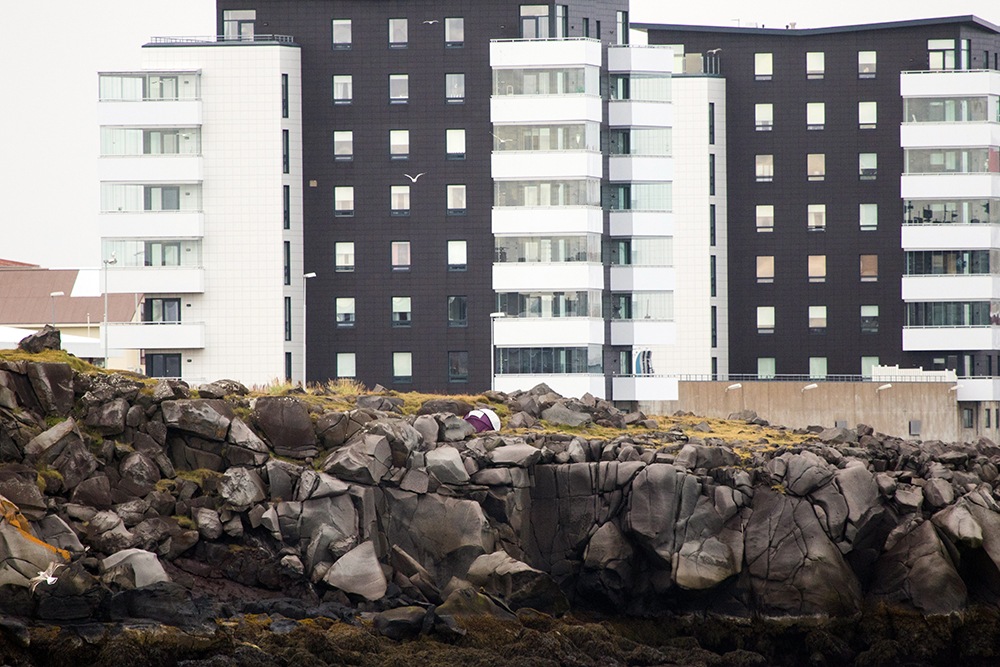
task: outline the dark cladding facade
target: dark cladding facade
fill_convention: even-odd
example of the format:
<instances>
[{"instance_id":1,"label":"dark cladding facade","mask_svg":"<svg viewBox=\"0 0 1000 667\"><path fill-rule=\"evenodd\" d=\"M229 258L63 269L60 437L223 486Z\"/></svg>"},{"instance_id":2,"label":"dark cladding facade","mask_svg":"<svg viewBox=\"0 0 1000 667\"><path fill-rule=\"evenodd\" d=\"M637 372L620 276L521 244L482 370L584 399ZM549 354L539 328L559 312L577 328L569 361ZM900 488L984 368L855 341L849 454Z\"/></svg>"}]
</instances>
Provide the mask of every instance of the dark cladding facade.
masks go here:
<instances>
[{"instance_id":1,"label":"dark cladding facade","mask_svg":"<svg viewBox=\"0 0 1000 667\"><path fill-rule=\"evenodd\" d=\"M508 0L474 4L458 0L409 2L358 0L326 1L218 0L219 34L236 35L249 30L293 35L302 52L304 271L316 273L308 288L308 381L315 382L350 375L370 386L378 383L402 390L479 392L490 386L490 313L496 309L491 275L493 262L490 98L492 90L489 40L539 36L598 36L606 43L615 42L618 12L627 10L627 1L529 5ZM522 22L522 6L533 8Z\"/></svg>"},{"instance_id":2,"label":"dark cladding facade","mask_svg":"<svg viewBox=\"0 0 1000 667\"><path fill-rule=\"evenodd\" d=\"M905 263L899 237L905 214L899 188L904 156L899 140L904 105L900 96L900 72L913 70L997 68L1000 37L993 27L969 16L959 18L806 30L745 29L644 25L652 45L682 45L686 54L716 54L727 83L729 242L730 373L858 375L866 363L940 368L941 353L903 353L904 304L899 291ZM928 40L954 40L957 49L950 55L933 52ZM979 351L974 356L977 369L986 368L980 358L997 352ZM946 365L963 363L952 355Z\"/></svg>"}]
</instances>

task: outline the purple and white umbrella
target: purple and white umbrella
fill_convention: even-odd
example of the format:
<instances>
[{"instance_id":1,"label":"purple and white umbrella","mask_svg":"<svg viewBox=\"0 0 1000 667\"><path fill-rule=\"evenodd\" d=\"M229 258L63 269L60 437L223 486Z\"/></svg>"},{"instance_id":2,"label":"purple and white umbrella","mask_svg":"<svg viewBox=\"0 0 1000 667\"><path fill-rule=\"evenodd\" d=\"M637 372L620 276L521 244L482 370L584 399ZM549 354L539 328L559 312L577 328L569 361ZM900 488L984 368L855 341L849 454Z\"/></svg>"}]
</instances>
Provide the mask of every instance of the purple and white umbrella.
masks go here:
<instances>
[{"instance_id":1,"label":"purple and white umbrella","mask_svg":"<svg viewBox=\"0 0 1000 667\"><path fill-rule=\"evenodd\" d=\"M489 409L476 409L469 412L464 419L475 427L477 432L493 430L499 430L502 426L499 418L495 412Z\"/></svg>"}]
</instances>

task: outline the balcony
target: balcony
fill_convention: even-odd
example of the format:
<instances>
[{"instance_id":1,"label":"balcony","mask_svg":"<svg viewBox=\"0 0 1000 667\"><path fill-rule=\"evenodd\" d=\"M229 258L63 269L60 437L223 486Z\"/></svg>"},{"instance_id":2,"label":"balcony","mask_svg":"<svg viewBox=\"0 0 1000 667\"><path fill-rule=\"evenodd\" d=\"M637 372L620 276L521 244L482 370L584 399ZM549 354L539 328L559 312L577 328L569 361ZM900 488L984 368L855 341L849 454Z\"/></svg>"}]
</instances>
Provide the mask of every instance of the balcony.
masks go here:
<instances>
[{"instance_id":1,"label":"balcony","mask_svg":"<svg viewBox=\"0 0 1000 667\"><path fill-rule=\"evenodd\" d=\"M580 397L588 393L600 399L605 397L605 376L601 374L505 374L495 376L495 386L498 391L510 393L520 390L526 391L543 382L556 392L564 396Z\"/></svg>"},{"instance_id":2,"label":"balcony","mask_svg":"<svg viewBox=\"0 0 1000 667\"><path fill-rule=\"evenodd\" d=\"M595 233L599 234L603 233L603 212L599 207L583 206L539 207L505 207L492 208L492 232L496 235L516 236L545 234L549 235Z\"/></svg>"},{"instance_id":3,"label":"balcony","mask_svg":"<svg viewBox=\"0 0 1000 667\"><path fill-rule=\"evenodd\" d=\"M491 111L491 123L557 123L586 121L601 122L603 117L601 97L597 95L577 94L565 94L561 95L543 95L493 96L490 101Z\"/></svg>"},{"instance_id":4,"label":"balcony","mask_svg":"<svg viewBox=\"0 0 1000 667\"><path fill-rule=\"evenodd\" d=\"M600 290L604 288L603 266L597 263L575 262L551 263L532 263L527 262L511 264L493 264L493 289L499 292L585 290Z\"/></svg>"},{"instance_id":5,"label":"balcony","mask_svg":"<svg viewBox=\"0 0 1000 667\"><path fill-rule=\"evenodd\" d=\"M674 52L672 47L664 46L636 46L610 45L608 49L608 68L610 72L638 72L671 73L673 69Z\"/></svg>"},{"instance_id":6,"label":"balcony","mask_svg":"<svg viewBox=\"0 0 1000 667\"><path fill-rule=\"evenodd\" d=\"M983 301L1000 299L1000 276L984 275L914 275L902 277L902 300L907 301L951 301L961 294L961 299L971 301Z\"/></svg>"},{"instance_id":7,"label":"balcony","mask_svg":"<svg viewBox=\"0 0 1000 667\"><path fill-rule=\"evenodd\" d=\"M993 198L1000 197L1000 174L990 173L939 173L935 174L902 174L901 179L901 198L906 199L958 199Z\"/></svg>"},{"instance_id":8,"label":"balcony","mask_svg":"<svg viewBox=\"0 0 1000 667\"><path fill-rule=\"evenodd\" d=\"M610 216L610 236L621 237L636 236L645 237L674 236L674 214L670 212L656 211L611 211Z\"/></svg>"},{"instance_id":9,"label":"balcony","mask_svg":"<svg viewBox=\"0 0 1000 667\"><path fill-rule=\"evenodd\" d=\"M602 156L600 152L588 151L570 151L516 151L494 152L491 159L491 174L494 179L513 179L522 180L564 178L602 178L603 174Z\"/></svg>"},{"instance_id":10,"label":"balcony","mask_svg":"<svg viewBox=\"0 0 1000 667\"><path fill-rule=\"evenodd\" d=\"M98 124L102 126L134 126L139 127L176 126L180 127L202 125L202 105L201 100L181 99L176 100L110 101L103 101L98 104Z\"/></svg>"},{"instance_id":11,"label":"balcony","mask_svg":"<svg viewBox=\"0 0 1000 667\"><path fill-rule=\"evenodd\" d=\"M671 267L652 266L616 265L611 267L610 278L611 290L617 292L644 291L674 291L676 282L675 277L675 269Z\"/></svg>"},{"instance_id":12,"label":"balcony","mask_svg":"<svg viewBox=\"0 0 1000 667\"><path fill-rule=\"evenodd\" d=\"M904 97L944 97L951 96L994 95L1000 94L1000 72L993 70L953 70L931 71L901 71L900 82L900 94Z\"/></svg>"},{"instance_id":13,"label":"balcony","mask_svg":"<svg viewBox=\"0 0 1000 667\"><path fill-rule=\"evenodd\" d=\"M956 380L957 389L955 398L959 401L1000 401L1000 378L988 377L975 378L971 377L961 377Z\"/></svg>"},{"instance_id":14,"label":"balcony","mask_svg":"<svg viewBox=\"0 0 1000 667\"><path fill-rule=\"evenodd\" d=\"M180 182L191 183L203 180L202 159L200 155L144 155L140 156L105 156L98 159L98 179L103 182L136 182L147 183Z\"/></svg>"},{"instance_id":15,"label":"balcony","mask_svg":"<svg viewBox=\"0 0 1000 667\"><path fill-rule=\"evenodd\" d=\"M107 291L111 293L146 293L185 294L204 293L205 289L204 269L200 267L158 267L111 268L106 271Z\"/></svg>"},{"instance_id":16,"label":"balcony","mask_svg":"<svg viewBox=\"0 0 1000 667\"><path fill-rule=\"evenodd\" d=\"M507 318L497 319L494 326L494 342L495 346L516 347L564 346L580 347L588 345L604 345L604 320L600 318L572 317L554 318Z\"/></svg>"},{"instance_id":17,"label":"balcony","mask_svg":"<svg viewBox=\"0 0 1000 667\"><path fill-rule=\"evenodd\" d=\"M656 376L634 376L618 376L612 378L612 400L619 401L673 401L679 399L679 386L677 378Z\"/></svg>"},{"instance_id":18,"label":"balcony","mask_svg":"<svg viewBox=\"0 0 1000 667\"><path fill-rule=\"evenodd\" d=\"M659 320L611 320L611 344L627 346L636 345L676 345L676 325L673 321Z\"/></svg>"},{"instance_id":19,"label":"balcony","mask_svg":"<svg viewBox=\"0 0 1000 667\"><path fill-rule=\"evenodd\" d=\"M108 212L99 214L99 233L102 238L134 238L138 239L149 238L159 239L174 238L199 238L204 236L204 214L199 211L146 211L142 212Z\"/></svg>"},{"instance_id":20,"label":"balcony","mask_svg":"<svg viewBox=\"0 0 1000 667\"><path fill-rule=\"evenodd\" d=\"M968 250L1000 248L1000 226L985 224L943 224L905 225L901 227L901 247L905 250Z\"/></svg>"},{"instance_id":21,"label":"balcony","mask_svg":"<svg viewBox=\"0 0 1000 667\"><path fill-rule=\"evenodd\" d=\"M201 349L205 347L205 323L139 323L108 323L107 328L107 340L109 348L117 349L167 350L184 349Z\"/></svg>"},{"instance_id":22,"label":"balcony","mask_svg":"<svg viewBox=\"0 0 1000 667\"><path fill-rule=\"evenodd\" d=\"M609 158L609 181L674 181L674 158L661 156L613 155Z\"/></svg>"},{"instance_id":23,"label":"balcony","mask_svg":"<svg viewBox=\"0 0 1000 667\"><path fill-rule=\"evenodd\" d=\"M669 102L633 100L611 100L609 104L609 124L613 127L639 126L650 127L672 127L674 123L673 105Z\"/></svg>"},{"instance_id":24,"label":"balcony","mask_svg":"<svg viewBox=\"0 0 1000 667\"><path fill-rule=\"evenodd\" d=\"M1000 146L1000 123L985 122L905 122L901 126L900 140L902 148L936 148L982 146Z\"/></svg>"},{"instance_id":25,"label":"balcony","mask_svg":"<svg viewBox=\"0 0 1000 667\"><path fill-rule=\"evenodd\" d=\"M946 327L903 327L903 351L949 351L978 350L1000 350L1000 327L994 326Z\"/></svg>"},{"instance_id":26,"label":"balcony","mask_svg":"<svg viewBox=\"0 0 1000 667\"><path fill-rule=\"evenodd\" d=\"M573 38L569 39L534 39L490 40L490 66L494 68L535 68L577 66L587 65L600 67L602 59L601 50L601 43L598 39L584 38Z\"/></svg>"}]
</instances>

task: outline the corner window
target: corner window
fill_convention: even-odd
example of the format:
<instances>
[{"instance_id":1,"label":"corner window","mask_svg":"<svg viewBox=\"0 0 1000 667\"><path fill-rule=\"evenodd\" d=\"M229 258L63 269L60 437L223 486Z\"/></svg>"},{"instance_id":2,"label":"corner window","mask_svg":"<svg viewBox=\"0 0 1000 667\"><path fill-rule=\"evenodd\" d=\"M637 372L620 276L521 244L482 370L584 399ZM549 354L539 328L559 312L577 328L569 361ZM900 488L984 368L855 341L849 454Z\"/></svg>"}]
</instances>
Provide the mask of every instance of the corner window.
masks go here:
<instances>
[{"instance_id":1,"label":"corner window","mask_svg":"<svg viewBox=\"0 0 1000 667\"><path fill-rule=\"evenodd\" d=\"M775 310L774 306L757 306L757 326L758 334L773 334L775 327Z\"/></svg>"},{"instance_id":2,"label":"corner window","mask_svg":"<svg viewBox=\"0 0 1000 667\"><path fill-rule=\"evenodd\" d=\"M445 38L445 46L451 48L457 48L463 46L464 42L464 18L444 18Z\"/></svg>"},{"instance_id":3,"label":"corner window","mask_svg":"<svg viewBox=\"0 0 1000 667\"><path fill-rule=\"evenodd\" d=\"M352 328L355 324L355 298L335 298L336 320L336 326L339 328Z\"/></svg>"},{"instance_id":4,"label":"corner window","mask_svg":"<svg viewBox=\"0 0 1000 667\"><path fill-rule=\"evenodd\" d=\"M773 155L756 155L755 159L756 179L757 182L769 182L773 181Z\"/></svg>"},{"instance_id":5,"label":"corner window","mask_svg":"<svg viewBox=\"0 0 1000 667\"><path fill-rule=\"evenodd\" d=\"M334 161L351 161L353 158L353 131L336 131L333 133L334 149Z\"/></svg>"},{"instance_id":6,"label":"corner window","mask_svg":"<svg viewBox=\"0 0 1000 667\"><path fill-rule=\"evenodd\" d=\"M343 378L352 379L356 377L356 355L353 353L338 353L336 357L336 373L338 378Z\"/></svg>"},{"instance_id":7,"label":"corner window","mask_svg":"<svg viewBox=\"0 0 1000 667\"><path fill-rule=\"evenodd\" d=\"M873 231L877 229L878 225L878 208L877 204L859 204L859 213L860 229L863 231Z\"/></svg>"},{"instance_id":8,"label":"corner window","mask_svg":"<svg viewBox=\"0 0 1000 667\"><path fill-rule=\"evenodd\" d=\"M825 379L827 376L827 357L809 357L809 374L811 379Z\"/></svg>"},{"instance_id":9,"label":"corner window","mask_svg":"<svg viewBox=\"0 0 1000 667\"><path fill-rule=\"evenodd\" d=\"M826 204L809 204L807 207L807 227L809 232L818 231L825 231L826 225Z\"/></svg>"},{"instance_id":10,"label":"corner window","mask_svg":"<svg viewBox=\"0 0 1000 667\"><path fill-rule=\"evenodd\" d=\"M756 53L754 56L754 69L755 79L759 81L772 80L772 53Z\"/></svg>"},{"instance_id":11,"label":"corner window","mask_svg":"<svg viewBox=\"0 0 1000 667\"><path fill-rule=\"evenodd\" d=\"M826 281L826 255L809 255L807 260L808 264L808 279L810 283L822 283Z\"/></svg>"},{"instance_id":12,"label":"corner window","mask_svg":"<svg viewBox=\"0 0 1000 667\"><path fill-rule=\"evenodd\" d=\"M390 48L406 48L408 40L408 20L403 18L388 19L388 40Z\"/></svg>"},{"instance_id":13,"label":"corner window","mask_svg":"<svg viewBox=\"0 0 1000 667\"><path fill-rule=\"evenodd\" d=\"M452 74L446 74L446 101L453 104L458 103L463 103L465 99L465 73L454 73Z\"/></svg>"},{"instance_id":14,"label":"corner window","mask_svg":"<svg viewBox=\"0 0 1000 667\"><path fill-rule=\"evenodd\" d=\"M469 373L468 351L458 351L456 352L448 352L448 366L449 382L467 382Z\"/></svg>"},{"instance_id":15,"label":"corner window","mask_svg":"<svg viewBox=\"0 0 1000 667\"><path fill-rule=\"evenodd\" d=\"M757 232L772 232L774 227L774 205L756 205L756 226Z\"/></svg>"},{"instance_id":16,"label":"corner window","mask_svg":"<svg viewBox=\"0 0 1000 667\"><path fill-rule=\"evenodd\" d=\"M410 186L404 185L400 186L390 186L390 195L391 215L396 216L408 216L410 213Z\"/></svg>"},{"instance_id":17,"label":"corner window","mask_svg":"<svg viewBox=\"0 0 1000 667\"><path fill-rule=\"evenodd\" d=\"M335 272L353 272L355 265L355 250L353 242L337 242L335 245Z\"/></svg>"},{"instance_id":18,"label":"corner window","mask_svg":"<svg viewBox=\"0 0 1000 667\"><path fill-rule=\"evenodd\" d=\"M391 253L392 271L397 272L410 271L410 241L398 241L396 242L391 242Z\"/></svg>"},{"instance_id":19,"label":"corner window","mask_svg":"<svg viewBox=\"0 0 1000 667\"><path fill-rule=\"evenodd\" d=\"M467 242L463 240L451 240L447 242L447 259L449 271L465 271L467 268Z\"/></svg>"},{"instance_id":20,"label":"corner window","mask_svg":"<svg viewBox=\"0 0 1000 667\"><path fill-rule=\"evenodd\" d=\"M875 51L858 51L858 78L862 79L875 78L876 74L877 54Z\"/></svg>"},{"instance_id":21,"label":"corner window","mask_svg":"<svg viewBox=\"0 0 1000 667\"><path fill-rule=\"evenodd\" d=\"M878 255L860 255L860 276L861 282L876 282L878 279Z\"/></svg>"},{"instance_id":22,"label":"corner window","mask_svg":"<svg viewBox=\"0 0 1000 667\"><path fill-rule=\"evenodd\" d=\"M410 327L411 321L411 297L391 297L391 323L393 327Z\"/></svg>"},{"instance_id":23,"label":"corner window","mask_svg":"<svg viewBox=\"0 0 1000 667\"><path fill-rule=\"evenodd\" d=\"M354 190L353 186L340 186L334 188L334 208L335 216L342 217L354 216Z\"/></svg>"},{"instance_id":24,"label":"corner window","mask_svg":"<svg viewBox=\"0 0 1000 667\"><path fill-rule=\"evenodd\" d=\"M776 370L775 358L769 358L759 357L757 360L757 371L758 379L762 380L775 378Z\"/></svg>"},{"instance_id":25,"label":"corner window","mask_svg":"<svg viewBox=\"0 0 1000 667\"><path fill-rule=\"evenodd\" d=\"M825 71L825 52L806 52L806 71L807 79L823 79Z\"/></svg>"},{"instance_id":26,"label":"corner window","mask_svg":"<svg viewBox=\"0 0 1000 667\"><path fill-rule=\"evenodd\" d=\"M808 320L809 332L812 334L825 334L827 326L827 306L808 306Z\"/></svg>"},{"instance_id":27,"label":"corner window","mask_svg":"<svg viewBox=\"0 0 1000 667\"><path fill-rule=\"evenodd\" d=\"M764 104L755 104L755 127L757 131L771 131L773 127L773 105L769 103Z\"/></svg>"},{"instance_id":28,"label":"corner window","mask_svg":"<svg viewBox=\"0 0 1000 667\"><path fill-rule=\"evenodd\" d=\"M447 213L450 215L464 215L466 211L466 185L447 185Z\"/></svg>"},{"instance_id":29,"label":"corner window","mask_svg":"<svg viewBox=\"0 0 1000 667\"><path fill-rule=\"evenodd\" d=\"M876 129L877 119L877 102L859 102L858 107L859 129Z\"/></svg>"},{"instance_id":30,"label":"corner window","mask_svg":"<svg viewBox=\"0 0 1000 667\"><path fill-rule=\"evenodd\" d=\"M447 303L448 327L466 327L468 322L467 311L467 296L449 296Z\"/></svg>"},{"instance_id":31,"label":"corner window","mask_svg":"<svg viewBox=\"0 0 1000 667\"><path fill-rule=\"evenodd\" d=\"M758 283L773 283L774 279L774 256L756 256L756 275Z\"/></svg>"},{"instance_id":32,"label":"corner window","mask_svg":"<svg viewBox=\"0 0 1000 667\"><path fill-rule=\"evenodd\" d=\"M809 181L821 181L825 180L825 154L807 154L807 176Z\"/></svg>"},{"instance_id":33,"label":"corner window","mask_svg":"<svg viewBox=\"0 0 1000 667\"><path fill-rule=\"evenodd\" d=\"M404 74L391 74L389 77L389 101L393 104L403 104L408 102L408 75Z\"/></svg>"},{"instance_id":34,"label":"corner window","mask_svg":"<svg viewBox=\"0 0 1000 667\"><path fill-rule=\"evenodd\" d=\"M409 156L409 130L390 130L389 134L390 154L391 159L407 159Z\"/></svg>"},{"instance_id":35,"label":"corner window","mask_svg":"<svg viewBox=\"0 0 1000 667\"><path fill-rule=\"evenodd\" d=\"M351 104L353 93L352 75L333 75L332 80L333 100L333 104Z\"/></svg>"},{"instance_id":36,"label":"corner window","mask_svg":"<svg viewBox=\"0 0 1000 667\"><path fill-rule=\"evenodd\" d=\"M877 177L877 153L859 153L859 180L865 181L870 180L874 181Z\"/></svg>"},{"instance_id":37,"label":"corner window","mask_svg":"<svg viewBox=\"0 0 1000 667\"><path fill-rule=\"evenodd\" d=\"M446 129L446 158L450 160L458 160L465 159L466 151L466 131L463 129Z\"/></svg>"},{"instance_id":38,"label":"corner window","mask_svg":"<svg viewBox=\"0 0 1000 667\"><path fill-rule=\"evenodd\" d=\"M876 334L879 330L879 305L862 305L860 308L860 329L861 333L870 334Z\"/></svg>"},{"instance_id":39,"label":"corner window","mask_svg":"<svg viewBox=\"0 0 1000 667\"><path fill-rule=\"evenodd\" d=\"M335 49L350 49L352 41L352 33L351 20L339 19L334 19L332 22L332 47Z\"/></svg>"},{"instance_id":40,"label":"corner window","mask_svg":"<svg viewBox=\"0 0 1000 667\"><path fill-rule=\"evenodd\" d=\"M393 365L393 383L408 383L412 382L412 353L408 352L394 352L392 357Z\"/></svg>"},{"instance_id":41,"label":"corner window","mask_svg":"<svg viewBox=\"0 0 1000 667\"><path fill-rule=\"evenodd\" d=\"M824 129L825 123L825 103L820 102L806 103L807 130L820 130Z\"/></svg>"}]
</instances>

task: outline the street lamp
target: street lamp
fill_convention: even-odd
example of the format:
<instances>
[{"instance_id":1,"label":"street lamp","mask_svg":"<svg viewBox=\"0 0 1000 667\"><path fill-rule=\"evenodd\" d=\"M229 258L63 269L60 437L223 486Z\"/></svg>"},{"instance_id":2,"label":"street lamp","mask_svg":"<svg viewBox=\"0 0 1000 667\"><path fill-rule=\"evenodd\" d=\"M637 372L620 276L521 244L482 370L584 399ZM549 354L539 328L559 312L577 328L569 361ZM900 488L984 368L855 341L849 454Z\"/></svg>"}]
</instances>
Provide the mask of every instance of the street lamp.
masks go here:
<instances>
[{"instance_id":1,"label":"street lamp","mask_svg":"<svg viewBox=\"0 0 1000 667\"><path fill-rule=\"evenodd\" d=\"M54 329L56 325L55 314L55 297L65 296L65 293L61 291L50 292L51 303L52 301L52 325Z\"/></svg>"},{"instance_id":2,"label":"street lamp","mask_svg":"<svg viewBox=\"0 0 1000 667\"><path fill-rule=\"evenodd\" d=\"M495 391L495 346L495 323L497 319L506 317L506 313L501 311L497 312L494 312L489 315L491 321L490 334L491 335L490 342L491 375L491 390Z\"/></svg>"},{"instance_id":3,"label":"street lamp","mask_svg":"<svg viewBox=\"0 0 1000 667\"><path fill-rule=\"evenodd\" d=\"M311 272L303 274L303 387L307 386L306 359L306 330L307 322L306 318L307 312L307 301L306 297L307 291L307 283L308 279L314 278L318 275L314 272Z\"/></svg>"},{"instance_id":4,"label":"street lamp","mask_svg":"<svg viewBox=\"0 0 1000 667\"><path fill-rule=\"evenodd\" d=\"M108 275L107 270L109 265L113 265L117 263L116 254L113 250L110 260L102 260L104 272L104 352L104 369L107 370L109 364L108 355Z\"/></svg>"}]
</instances>

